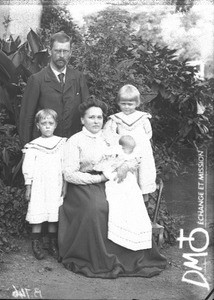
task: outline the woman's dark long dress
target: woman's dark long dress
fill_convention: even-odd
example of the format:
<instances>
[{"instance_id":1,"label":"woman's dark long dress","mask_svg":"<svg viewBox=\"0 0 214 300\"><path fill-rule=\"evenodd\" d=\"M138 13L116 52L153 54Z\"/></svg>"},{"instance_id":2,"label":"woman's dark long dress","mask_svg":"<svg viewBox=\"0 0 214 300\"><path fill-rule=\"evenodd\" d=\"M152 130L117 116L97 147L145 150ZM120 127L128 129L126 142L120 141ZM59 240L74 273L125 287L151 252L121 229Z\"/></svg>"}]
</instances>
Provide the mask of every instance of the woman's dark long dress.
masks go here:
<instances>
[{"instance_id":1,"label":"woman's dark long dress","mask_svg":"<svg viewBox=\"0 0 214 300\"><path fill-rule=\"evenodd\" d=\"M82 274L89 277L110 278L115 278L125 276L130 276L151 277L160 273L166 266L166 258L160 254L154 242L152 249L133 251L117 245L107 238L108 222L108 205L105 194L105 183L95 182L100 180L98 175L93 175L86 172L86 165L89 169L93 168L88 159L94 163L100 158L100 154L105 150L106 145L105 141L101 135L93 136L85 130L71 137L68 141L65 160L65 178L69 181L77 183L69 183L67 193L63 205L60 209L59 228L59 237L58 237L60 256L62 257L62 262L66 268L76 273ZM81 167L84 172L80 171ZM90 181L95 183L89 183Z\"/></svg>"}]
</instances>

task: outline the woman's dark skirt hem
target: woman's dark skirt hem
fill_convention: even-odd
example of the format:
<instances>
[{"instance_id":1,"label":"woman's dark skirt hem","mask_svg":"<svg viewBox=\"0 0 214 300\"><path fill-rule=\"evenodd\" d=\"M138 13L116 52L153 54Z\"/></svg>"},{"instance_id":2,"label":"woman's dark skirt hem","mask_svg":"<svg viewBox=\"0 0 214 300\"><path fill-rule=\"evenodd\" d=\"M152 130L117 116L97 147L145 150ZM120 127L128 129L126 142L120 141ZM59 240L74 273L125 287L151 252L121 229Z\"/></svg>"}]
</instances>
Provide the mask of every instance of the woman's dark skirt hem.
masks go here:
<instances>
[{"instance_id":1,"label":"woman's dark skirt hem","mask_svg":"<svg viewBox=\"0 0 214 300\"><path fill-rule=\"evenodd\" d=\"M65 268L75 273L83 275L87 277L112 279L120 277L144 277L148 278L160 274L166 266L167 262L165 257L159 253L156 245L153 240L153 247L149 249L134 251L127 249L116 244L107 238L108 224L108 203L106 200L104 183L99 184L83 185L78 185L68 184L68 190L63 204L60 208L59 217L59 234L58 238L59 248L59 253L62 258L62 262Z\"/></svg>"},{"instance_id":2,"label":"woman's dark skirt hem","mask_svg":"<svg viewBox=\"0 0 214 300\"><path fill-rule=\"evenodd\" d=\"M91 272L88 268L87 271L84 267L82 268L79 267L73 263L66 263L68 264L63 264L66 269L73 272L74 273L85 276L91 278L92 278L115 279L121 277L135 277L150 278L156 276L157 276L165 269L166 265L165 266L164 264L162 269L154 267L152 268L147 268L145 267L137 271L124 272L124 269L120 266L116 266L111 270L106 270L106 272L99 272L95 273Z\"/></svg>"}]
</instances>

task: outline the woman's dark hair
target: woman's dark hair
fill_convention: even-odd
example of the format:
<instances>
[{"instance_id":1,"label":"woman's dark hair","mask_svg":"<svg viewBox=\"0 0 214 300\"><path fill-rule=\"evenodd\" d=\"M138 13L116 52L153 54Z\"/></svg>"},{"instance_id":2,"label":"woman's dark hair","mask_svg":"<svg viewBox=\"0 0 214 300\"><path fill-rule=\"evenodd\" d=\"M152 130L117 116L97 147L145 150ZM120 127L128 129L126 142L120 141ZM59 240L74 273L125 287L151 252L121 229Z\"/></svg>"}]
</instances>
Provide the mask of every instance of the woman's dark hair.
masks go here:
<instances>
[{"instance_id":1,"label":"woman's dark hair","mask_svg":"<svg viewBox=\"0 0 214 300\"><path fill-rule=\"evenodd\" d=\"M79 105L79 110L81 118L82 117L84 117L85 113L89 108L94 107L99 107L102 111L104 116L108 115L107 114L108 108L107 104L102 101L98 100L94 95L92 95L85 101Z\"/></svg>"},{"instance_id":2,"label":"woman's dark hair","mask_svg":"<svg viewBox=\"0 0 214 300\"><path fill-rule=\"evenodd\" d=\"M61 43L70 42L71 45L71 38L63 31L59 31L61 32L58 32L52 35L50 41L50 48L52 49L54 42L56 41Z\"/></svg>"}]
</instances>

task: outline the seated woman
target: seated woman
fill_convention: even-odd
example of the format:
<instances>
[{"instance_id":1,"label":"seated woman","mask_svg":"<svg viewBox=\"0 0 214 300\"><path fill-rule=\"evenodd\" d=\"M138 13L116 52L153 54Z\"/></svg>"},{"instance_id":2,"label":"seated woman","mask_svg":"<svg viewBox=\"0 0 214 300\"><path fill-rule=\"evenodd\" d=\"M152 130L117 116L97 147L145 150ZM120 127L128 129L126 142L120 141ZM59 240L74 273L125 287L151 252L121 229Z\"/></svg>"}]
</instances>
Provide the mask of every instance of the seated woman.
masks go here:
<instances>
[{"instance_id":1,"label":"seated woman","mask_svg":"<svg viewBox=\"0 0 214 300\"><path fill-rule=\"evenodd\" d=\"M95 172L94 167L109 150L110 145L107 139L103 134L102 129L104 116L107 112L106 103L92 98L80 105L80 110L81 120L83 127L82 131L72 136L67 142L67 147L65 152L64 167L64 175L65 179L68 183L67 193L63 204L60 209L58 238L59 250L63 265L70 271L90 277L107 278L128 277L151 277L160 273L166 266L166 258L160 254L154 242L152 244L152 248L148 249L134 251L121 246L113 242L107 238L108 226L108 203L106 199L105 188L105 183L107 179L104 174ZM122 181L128 171L133 168L133 164L137 167L135 161L130 165L126 163L117 169L117 173L118 181Z\"/></svg>"}]
</instances>

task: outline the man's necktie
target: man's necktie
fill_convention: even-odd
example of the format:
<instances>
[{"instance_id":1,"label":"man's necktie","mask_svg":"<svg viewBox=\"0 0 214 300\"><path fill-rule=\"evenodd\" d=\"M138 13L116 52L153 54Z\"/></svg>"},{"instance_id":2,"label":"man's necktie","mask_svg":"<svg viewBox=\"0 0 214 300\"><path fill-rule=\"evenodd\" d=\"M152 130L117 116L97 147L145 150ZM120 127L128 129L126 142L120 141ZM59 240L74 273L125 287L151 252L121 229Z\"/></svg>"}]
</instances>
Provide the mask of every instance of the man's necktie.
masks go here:
<instances>
[{"instance_id":1,"label":"man's necktie","mask_svg":"<svg viewBox=\"0 0 214 300\"><path fill-rule=\"evenodd\" d=\"M65 85L64 84L64 79L63 81L64 77L64 73L60 73L58 76L58 77L60 81L61 86Z\"/></svg>"}]
</instances>

